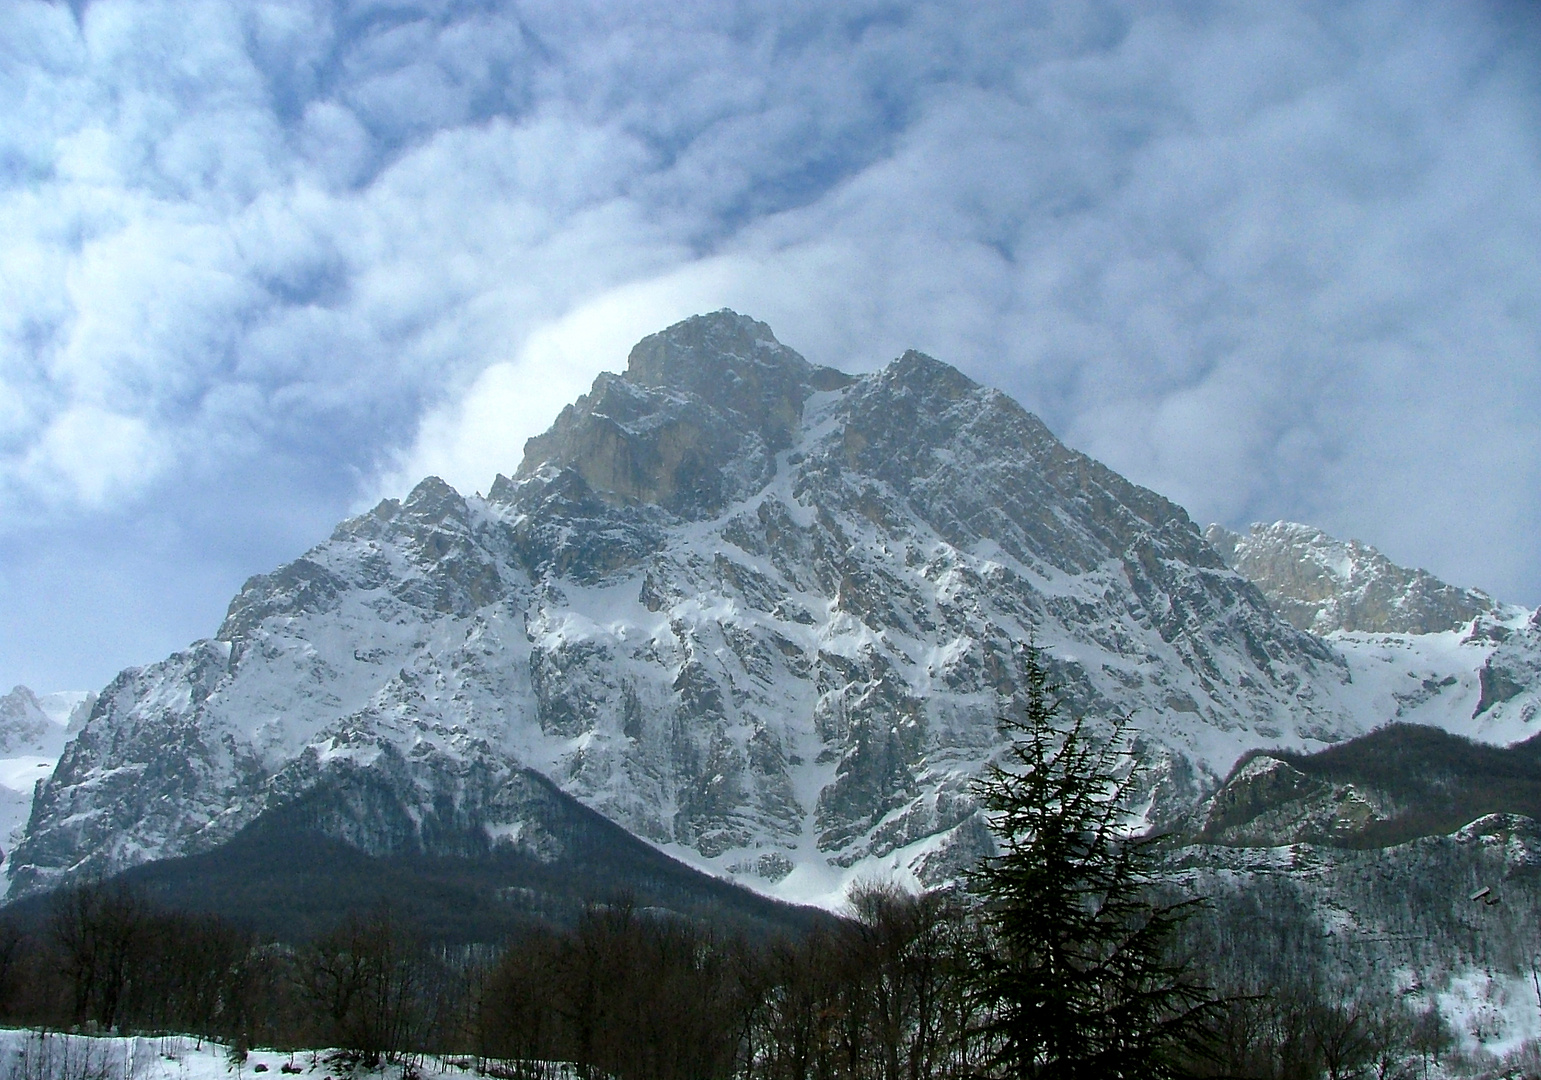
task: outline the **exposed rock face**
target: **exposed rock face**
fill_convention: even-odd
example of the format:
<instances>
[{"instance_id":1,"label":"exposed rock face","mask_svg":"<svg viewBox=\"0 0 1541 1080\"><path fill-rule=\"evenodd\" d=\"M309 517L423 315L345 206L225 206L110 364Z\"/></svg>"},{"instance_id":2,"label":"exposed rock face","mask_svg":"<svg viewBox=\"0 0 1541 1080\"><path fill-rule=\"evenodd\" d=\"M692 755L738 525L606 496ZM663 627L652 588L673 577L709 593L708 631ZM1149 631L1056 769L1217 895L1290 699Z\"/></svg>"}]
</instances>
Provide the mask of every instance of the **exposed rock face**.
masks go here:
<instances>
[{"instance_id":1,"label":"exposed rock face","mask_svg":"<svg viewBox=\"0 0 1541 1080\"><path fill-rule=\"evenodd\" d=\"M1279 614L1326 637L1330 647L1344 657L1350 668L1352 710L1370 726L1393 722L1431 725L1504 745L1535 737L1541 715L1541 636L1535 613L1494 600L1480 591L1448 586L1424 572L1395 566L1366 544L1340 542L1309 526L1281 522L1270 526L1254 525L1245 537L1211 524L1205 535L1224 559L1254 582Z\"/></svg>"},{"instance_id":2,"label":"exposed rock face","mask_svg":"<svg viewBox=\"0 0 1541 1080\"><path fill-rule=\"evenodd\" d=\"M1479 615L1496 613L1499 605L1482 591L1452 587L1424 571L1397 566L1374 548L1355 540L1340 541L1311 526L1279 521L1271 525L1254 524L1244 536L1211 524L1204 535L1230 565L1256 584L1279 614L1300 629L1323 635L1336 631L1423 634L1457 629Z\"/></svg>"},{"instance_id":3,"label":"exposed rock face","mask_svg":"<svg viewBox=\"0 0 1541 1080\"><path fill-rule=\"evenodd\" d=\"M833 390L849 384L852 378L830 368L817 368L777 341L766 325L740 316L689 320L645 339L632 349L625 376L600 375L591 392L563 410L550 432L529 441L517 478L526 479L547 468L571 470L597 498L611 505L655 505L688 520L713 516L729 503L758 491L775 472L774 454L791 446L807 399L816 389Z\"/></svg>"},{"instance_id":4,"label":"exposed rock face","mask_svg":"<svg viewBox=\"0 0 1541 1080\"><path fill-rule=\"evenodd\" d=\"M1534 722L1541 708L1541 607L1521 626L1510 627L1494 620L1476 620L1468 637L1472 639L1497 641L1497 646L1485 661L1479 671L1481 693L1473 718L1481 717L1500 706L1517 715L1521 722L1528 725Z\"/></svg>"},{"instance_id":5,"label":"exposed rock face","mask_svg":"<svg viewBox=\"0 0 1541 1080\"><path fill-rule=\"evenodd\" d=\"M25 686L18 686L0 699L0 844L7 850L27 822L37 781L45 779L62 751L68 735L78 730L94 701L94 695L82 692L58 692L38 696ZM0 850L0 860L6 857L6 850Z\"/></svg>"},{"instance_id":6,"label":"exposed rock face","mask_svg":"<svg viewBox=\"0 0 1541 1080\"><path fill-rule=\"evenodd\" d=\"M43 791L11 870L13 894L74 874L217 845L259 814L288 805L338 769L374 768L412 811L388 827L360 822L360 846L457 844L478 831L492 843L520 832L517 806L498 794L519 768L534 768L591 807L669 851L789 898L828 898L858 874L896 869L933 882L954 874L989 844L970 797L970 777L1004 744L996 721L1021 684L1023 642L1037 640L1074 711L1132 714L1156 767L1155 819L1190 808L1249 746L1322 746L1366 727L1341 698L1349 668L1335 651L1275 616L1255 586L1228 567L1178 507L1066 447L1012 399L914 351L859 379L805 362L754 320L722 312L685 321L637 345L625 375L603 375L483 498L464 498L436 478L347 522L301 559L244 585L215 638L113 681Z\"/></svg>"},{"instance_id":7,"label":"exposed rock face","mask_svg":"<svg viewBox=\"0 0 1541 1080\"><path fill-rule=\"evenodd\" d=\"M1211 799L1200 836L1206 842L1240 846L1268 847L1304 842L1353 845L1371 823L1385 820L1388 811L1378 794L1350 783L1333 784L1321 778L1306 775L1287 762L1265 755L1251 759Z\"/></svg>"},{"instance_id":8,"label":"exposed rock face","mask_svg":"<svg viewBox=\"0 0 1541 1080\"><path fill-rule=\"evenodd\" d=\"M88 716L97 695L88 692L68 691L38 695L25 686L16 686L10 693L0 698L0 758L15 755L58 756L68 735L78 730Z\"/></svg>"}]
</instances>

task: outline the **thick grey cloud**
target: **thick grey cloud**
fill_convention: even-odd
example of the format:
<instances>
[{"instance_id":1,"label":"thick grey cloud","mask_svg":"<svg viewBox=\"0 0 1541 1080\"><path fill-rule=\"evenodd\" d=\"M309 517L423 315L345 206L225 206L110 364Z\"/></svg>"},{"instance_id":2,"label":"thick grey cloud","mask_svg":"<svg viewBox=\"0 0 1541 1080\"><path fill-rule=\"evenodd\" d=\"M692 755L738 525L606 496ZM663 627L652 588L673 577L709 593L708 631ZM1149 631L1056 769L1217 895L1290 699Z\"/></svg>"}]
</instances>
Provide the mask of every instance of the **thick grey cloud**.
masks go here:
<instances>
[{"instance_id":1,"label":"thick grey cloud","mask_svg":"<svg viewBox=\"0 0 1541 1080\"><path fill-rule=\"evenodd\" d=\"M1531 605L1541 596L1541 27L1531 4L819 4L331 3L9 3L0 57L0 683L85 687L211 630L239 580L298 553L350 509L434 471L471 490L516 465L520 445L637 337L689 312L730 304L765 319L809 358L861 370L918 346L1023 399L1068 441L1186 504L1200 521L1298 518L1381 545L1394 558Z\"/></svg>"}]
</instances>

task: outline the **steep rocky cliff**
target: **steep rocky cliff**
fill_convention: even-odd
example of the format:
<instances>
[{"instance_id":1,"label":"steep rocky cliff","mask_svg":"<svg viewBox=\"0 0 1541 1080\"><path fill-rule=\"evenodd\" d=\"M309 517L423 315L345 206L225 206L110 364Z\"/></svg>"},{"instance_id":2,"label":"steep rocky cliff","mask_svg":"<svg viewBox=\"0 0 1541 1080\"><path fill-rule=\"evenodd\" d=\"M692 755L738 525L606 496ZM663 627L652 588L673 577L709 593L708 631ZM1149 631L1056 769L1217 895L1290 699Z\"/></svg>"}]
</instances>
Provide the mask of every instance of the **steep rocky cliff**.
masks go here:
<instances>
[{"instance_id":1,"label":"steep rocky cliff","mask_svg":"<svg viewBox=\"0 0 1541 1080\"><path fill-rule=\"evenodd\" d=\"M95 696L85 692L58 692L38 695L26 686L15 686L10 693L0 697L0 853L8 849L28 819L36 783L50 775L69 735L83 723Z\"/></svg>"}]
</instances>

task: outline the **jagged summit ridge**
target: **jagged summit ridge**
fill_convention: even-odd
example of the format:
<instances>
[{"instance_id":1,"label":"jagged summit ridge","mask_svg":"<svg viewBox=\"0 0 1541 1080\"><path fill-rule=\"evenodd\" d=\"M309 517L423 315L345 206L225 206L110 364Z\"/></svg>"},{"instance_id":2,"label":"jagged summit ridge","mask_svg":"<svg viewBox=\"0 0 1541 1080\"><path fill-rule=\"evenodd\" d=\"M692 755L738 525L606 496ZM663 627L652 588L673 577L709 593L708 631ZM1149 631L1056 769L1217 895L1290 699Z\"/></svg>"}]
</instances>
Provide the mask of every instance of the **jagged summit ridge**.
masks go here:
<instances>
[{"instance_id":1,"label":"jagged summit ridge","mask_svg":"<svg viewBox=\"0 0 1541 1080\"><path fill-rule=\"evenodd\" d=\"M1312 526L1282 521L1271 524L1253 524L1247 534L1237 534L1212 523L1204 533L1207 539L1233 567L1256 583L1281 615L1301 629L1324 635L1335 631L1426 634L1457 629L1478 616L1498 614L1501 605L1479 590L1454 588L1423 570L1399 567L1374 548L1357 540L1341 541Z\"/></svg>"},{"instance_id":2,"label":"jagged summit ridge","mask_svg":"<svg viewBox=\"0 0 1541 1080\"><path fill-rule=\"evenodd\" d=\"M641 341L631 350L625 375L601 374L588 394L563 410L550 431L529 441L516 478L529 478L544 469L572 469L601 501L612 504L654 504L683 519L701 519L760 488L775 472L775 454L790 447L806 401L815 392L849 385L850 377L832 369L816 367L776 340L769 326L726 310L687 320Z\"/></svg>"},{"instance_id":3,"label":"jagged summit ridge","mask_svg":"<svg viewBox=\"0 0 1541 1080\"><path fill-rule=\"evenodd\" d=\"M639 343L624 374L602 376L483 498L464 497L436 478L341 525L324 544L243 586L216 638L114 680L35 802L31 827L8 868L15 893L72 875L219 845L248 824L320 789L380 815L379 791L395 792L389 819L413 824L390 842L435 850L479 834L494 844L521 834L512 786L527 767L662 849L788 897L829 900L862 873L897 872L928 883L948 879L988 843L972 802L970 778L1004 743L997 721L1021 683L1021 643L1038 640L1070 706L1093 715L1132 714L1158 770L1152 816L1190 806L1252 745L1321 746L1369 726L1342 699L1349 672L1341 655L1277 617L1256 587L1226 565L1180 508L1065 446L1019 403L916 351L859 378L809 364L753 320L722 311L683 322Z\"/></svg>"},{"instance_id":4,"label":"jagged summit ridge","mask_svg":"<svg viewBox=\"0 0 1541 1080\"><path fill-rule=\"evenodd\" d=\"M1222 555L1255 582L1275 609L1298 625L1314 627L1349 664L1357 711L1375 723L1400 722L1429 725L1496 744L1510 744L1534 738L1541 715L1541 613L1498 602L1479 590L1452 587L1421 570L1398 567L1375 549L1358 541L1341 542L1310 526L1279 521L1272 525L1253 525L1245 537L1211 524L1205 535Z\"/></svg>"},{"instance_id":5,"label":"jagged summit ridge","mask_svg":"<svg viewBox=\"0 0 1541 1080\"><path fill-rule=\"evenodd\" d=\"M722 410L738 414L768 433L768 439L782 448L787 445L804 402L812 391L837 390L852 383L852 377L832 368L816 366L778 341L768 325L726 309L711 314L693 317L640 341L630 352L625 377L636 385L685 391Z\"/></svg>"}]
</instances>

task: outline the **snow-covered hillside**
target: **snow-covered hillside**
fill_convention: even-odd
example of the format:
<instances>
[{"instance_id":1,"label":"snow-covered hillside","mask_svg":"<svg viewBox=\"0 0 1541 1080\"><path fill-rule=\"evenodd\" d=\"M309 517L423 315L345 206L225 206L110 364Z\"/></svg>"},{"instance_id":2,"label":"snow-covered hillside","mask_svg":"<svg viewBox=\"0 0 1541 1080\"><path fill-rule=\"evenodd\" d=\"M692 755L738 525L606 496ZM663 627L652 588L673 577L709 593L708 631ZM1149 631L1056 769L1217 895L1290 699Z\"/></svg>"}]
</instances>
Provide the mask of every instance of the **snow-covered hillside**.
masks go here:
<instances>
[{"instance_id":1,"label":"snow-covered hillside","mask_svg":"<svg viewBox=\"0 0 1541 1080\"><path fill-rule=\"evenodd\" d=\"M1541 734L1541 724L1537 724L1538 694L1541 690L1541 624L1536 613L1506 610L1501 615L1479 617L1460 629L1427 634L1333 633L1325 640L1348 661L1353 681L1344 693L1346 706L1375 723L1398 721L1431 725L1486 742L1505 745Z\"/></svg>"},{"instance_id":2,"label":"snow-covered hillside","mask_svg":"<svg viewBox=\"0 0 1541 1080\"><path fill-rule=\"evenodd\" d=\"M1292 625L1202 537L1181 508L1066 447L1014 401L917 352L862 378L811 365L753 320L725 311L685 321L637 345L625 375L604 374L484 497L463 497L436 478L339 526L329 541L242 589L215 637L113 681L39 793L30 829L8 868L14 897L62 878L218 846L248 823L353 769L386 779L412 834L389 841L431 851L518 843L522 825L506 792L526 765L661 849L779 897L837 904L851 879L881 872L930 883L952 876L987 843L970 795L970 777L1003 745L996 721L1020 684L1023 642L1043 647L1071 708L1096 716L1131 713L1156 764L1155 817L1188 809L1252 746L1321 747L1407 713L1496 739L1523 726L1528 691L1510 693L1501 673L1526 671L1535 625L1499 610L1473 632L1325 641ZM1487 684L1509 696L1470 722ZM1485 680L1480 671L1507 648L1516 655Z\"/></svg>"}]
</instances>

